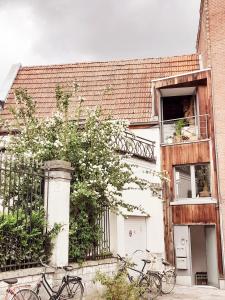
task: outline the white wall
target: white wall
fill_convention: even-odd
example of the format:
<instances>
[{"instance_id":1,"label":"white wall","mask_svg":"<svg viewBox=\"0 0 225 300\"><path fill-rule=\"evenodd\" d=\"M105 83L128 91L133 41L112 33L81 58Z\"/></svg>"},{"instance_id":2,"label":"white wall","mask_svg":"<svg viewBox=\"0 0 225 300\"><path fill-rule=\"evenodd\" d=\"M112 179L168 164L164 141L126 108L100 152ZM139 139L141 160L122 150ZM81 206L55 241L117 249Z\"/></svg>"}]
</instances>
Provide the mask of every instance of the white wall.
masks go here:
<instances>
[{"instance_id":1,"label":"white wall","mask_svg":"<svg viewBox=\"0 0 225 300\"><path fill-rule=\"evenodd\" d=\"M146 218L147 244L147 248L154 253L159 254L159 256L164 256L164 236L163 213L163 205L162 200L152 196L152 192L148 190L132 189L130 190L124 190L123 194L123 198L125 202L139 206L139 205L151 216ZM155 153L156 159L156 163L152 163L144 160L143 159L133 158L126 159L126 161L132 165L137 165L133 168L134 174L140 178L146 179L152 182L159 182L159 179L145 172L153 170L158 171L160 170L160 159L159 136L159 128L155 127L154 128L133 130L136 135L156 142ZM112 236L111 248L114 253L120 253L121 255L125 255L124 232L124 216L111 216L111 238ZM128 215L137 216L144 216L139 210L132 212L123 212ZM128 186L134 188L136 186Z\"/></svg>"}]
</instances>

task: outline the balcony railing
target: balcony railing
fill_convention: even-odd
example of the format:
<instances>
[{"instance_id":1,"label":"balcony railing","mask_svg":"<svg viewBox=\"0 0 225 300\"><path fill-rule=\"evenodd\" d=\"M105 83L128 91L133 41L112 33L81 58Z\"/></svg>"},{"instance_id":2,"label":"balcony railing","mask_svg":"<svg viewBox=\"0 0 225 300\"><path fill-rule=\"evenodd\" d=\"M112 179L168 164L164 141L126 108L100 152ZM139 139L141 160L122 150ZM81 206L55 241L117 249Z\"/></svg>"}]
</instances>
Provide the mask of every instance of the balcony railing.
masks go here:
<instances>
[{"instance_id":1,"label":"balcony railing","mask_svg":"<svg viewBox=\"0 0 225 300\"><path fill-rule=\"evenodd\" d=\"M161 121L161 142L164 144L171 144L178 143L191 142L208 139L209 138L208 131L208 115L206 114L204 115L197 115L192 117L188 117L168 120Z\"/></svg>"},{"instance_id":2,"label":"balcony railing","mask_svg":"<svg viewBox=\"0 0 225 300\"><path fill-rule=\"evenodd\" d=\"M139 137L133 134L127 132L125 136L126 137L121 138L115 137L112 143L115 150L124 153L130 154L148 161L155 162L154 150L155 148L155 142Z\"/></svg>"}]
</instances>

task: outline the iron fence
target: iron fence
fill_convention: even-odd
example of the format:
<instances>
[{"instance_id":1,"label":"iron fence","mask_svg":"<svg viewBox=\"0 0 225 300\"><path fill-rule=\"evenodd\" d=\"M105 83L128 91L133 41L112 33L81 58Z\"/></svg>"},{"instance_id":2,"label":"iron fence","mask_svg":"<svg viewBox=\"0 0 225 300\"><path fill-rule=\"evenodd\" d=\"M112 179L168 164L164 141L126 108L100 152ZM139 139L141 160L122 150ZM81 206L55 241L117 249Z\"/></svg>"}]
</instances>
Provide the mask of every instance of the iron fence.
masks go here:
<instances>
[{"instance_id":1,"label":"iron fence","mask_svg":"<svg viewBox=\"0 0 225 300\"><path fill-rule=\"evenodd\" d=\"M91 248L87 254L86 259L89 260L94 260L103 259L111 256L112 255L110 251L110 223L109 214L109 210L106 206L99 215L97 222L100 230L100 237L95 246Z\"/></svg>"},{"instance_id":2,"label":"iron fence","mask_svg":"<svg viewBox=\"0 0 225 300\"><path fill-rule=\"evenodd\" d=\"M92 225L94 230L98 233L95 238L92 242L92 244L86 252L82 258L82 260L97 260L111 257L113 255L110 251L110 212L108 207L104 207L99 214L95 224L96 225ZM71 262L76 262L76 258L72 257L68 257Z\"/></svg>"},{"instance_id":3,"label":"iron fence","mask_svg":"<svg viewBox=\"0 0 225 300\"><path fill-rule=\"evenodd\" d=\"M44 247L43 243L46 241L44 237L45 224L44 201L43 192L44 194L44 176L39 163L32 159L18 159L1 154L0 157L0 270L4 271L25 268L38 265L40 255L44 255Z\"/></svg>"}]
</instances>

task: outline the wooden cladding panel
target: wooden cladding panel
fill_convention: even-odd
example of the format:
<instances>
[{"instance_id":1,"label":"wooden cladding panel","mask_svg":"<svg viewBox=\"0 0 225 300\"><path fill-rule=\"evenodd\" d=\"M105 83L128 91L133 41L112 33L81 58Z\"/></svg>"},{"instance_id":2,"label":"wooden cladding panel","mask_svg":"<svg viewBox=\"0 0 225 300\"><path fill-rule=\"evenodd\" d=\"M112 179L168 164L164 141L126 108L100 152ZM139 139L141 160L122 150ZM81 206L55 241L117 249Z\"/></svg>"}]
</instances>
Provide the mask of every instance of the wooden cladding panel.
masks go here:
<instances>
[{"instance_id":1,"label":"wooden cladding panel","mask_svg":"<svg viewBox=\"0 0 225 300\"><path fill-rule=\"evenodd\" d=\"M209 142L207 141L202 141L204 142L193 143L165 146L161 147L162 155L162 161L163 159L162 165L163 169L168 171L169 173L171 168L175 165L200 163L209 162L210 160L209 146Z\"/></svg>"},{"instance_id":2,"label":"wooden cladding panel","mask_svg":"<svg viewBox=\"0 0 225 300\"><path fill-rule=\"evenodd\" d=\"M154 85L156 89L164 88L169 87L178 87L186 85L187 86L195 86L202 84L206 84L206 80L208 77L210 72L208 71L202 71L200 72L193 73L182 75L180 75L163 79L162 80L154 81Z\"/></svg>"},{"instance_id":3,"label":"wooden cladding panel","mask_svg":"<svg viewBox=\"0 0 225 300\"><path fill-rule=\"evenodd\" d=\"M174 175L173 168L175 165L186 164L205 163L210 161L210 155L209 144L208 141L193 143L170 145L161 147L162 169L168 172L168 174L170 181L167 186L165 183L163 190L163 198L166 200L164 204L164 219L165 239L165 243L167 258L172 264L174 262L173 239L172 227L173 219L173 211L171 208L170 203L174 198ZM178 212L176 216L179 216Z\"/></svg>"},{"instance_id":4,"label":"wooden cladding panel","mask_svg":"<svg viewBox=\"0 0 225 300\"><path fill-rule=\"evenodd\" d=\"M172 220L173 224L177 225L186 224L216 224L217 222L217 215L216 208L215 204L204 204L200 205L182 205L172 206Z\"/></svg>"}]
</instances>

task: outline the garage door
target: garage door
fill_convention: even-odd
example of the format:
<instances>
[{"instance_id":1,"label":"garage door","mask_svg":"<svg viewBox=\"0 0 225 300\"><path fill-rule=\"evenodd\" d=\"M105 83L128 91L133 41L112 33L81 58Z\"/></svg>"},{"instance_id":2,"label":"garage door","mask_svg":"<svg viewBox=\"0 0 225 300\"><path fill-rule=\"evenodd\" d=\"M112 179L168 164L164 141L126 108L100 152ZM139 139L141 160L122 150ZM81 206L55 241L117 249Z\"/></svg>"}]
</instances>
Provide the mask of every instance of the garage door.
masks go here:
<instances>
[{"instance_id":1,"label":"garage door","mask_svg":"<svg viewBox=\"0 0 225 300\"><path fill-rule=\"evenodd\" d=\"M147 247L147 237L146 222L146 218L144 217L137 217L129 216L125 221L125 253L128 255L132 255L132 253L138 249L145 251Z\"/></svg>"},{"instance_id":2,"label":"garage door","mask_svg":"<svg viewBox=\"0 0 225 300\"><path fill-rule=\"evenodd\" d=\"M133 262L137 264L137 269L141 270L143 265L142 258L145 258L145 250L147 247L147 235L146 222L146 218L144 217L136 217L130 216L125 221L125 253L130 257L131 257ZM138 273L130 271L129 270L130 275L135 276L139 275L138 274ZM132 254L137 250L142 250L143 252L140 251L135 254Z\"/></svg>"}]
</instances>

